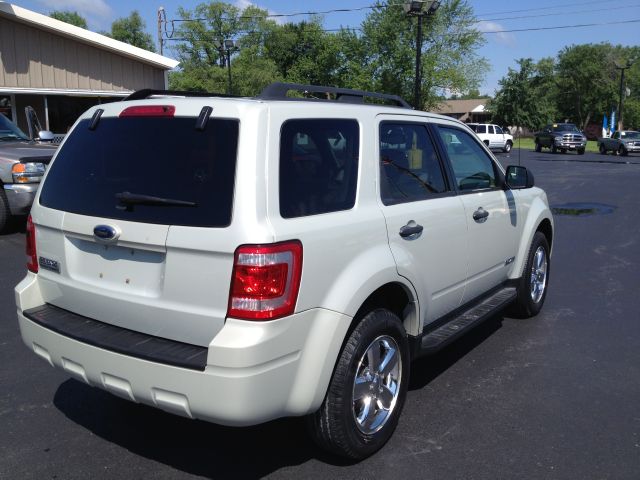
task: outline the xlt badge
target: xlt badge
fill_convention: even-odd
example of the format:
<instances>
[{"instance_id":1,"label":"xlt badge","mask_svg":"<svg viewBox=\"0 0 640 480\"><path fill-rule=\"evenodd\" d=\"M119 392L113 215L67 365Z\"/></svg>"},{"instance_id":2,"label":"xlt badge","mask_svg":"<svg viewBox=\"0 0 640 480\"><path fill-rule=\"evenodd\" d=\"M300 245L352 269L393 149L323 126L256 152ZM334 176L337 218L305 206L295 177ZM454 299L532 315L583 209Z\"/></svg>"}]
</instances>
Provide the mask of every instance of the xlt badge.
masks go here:
<instances>
[{"instance_id":1,"label":"xlt badge","mask_svg":"<svg viewBox=\"0 0 640 480\"><path fill-rule=\"evenodd\" d=\"M60 273L60 265L58 261L57 261L40 256L39 259L39 266L45 269L56 272L56 273Z\"/></svg>"}]
</instances>

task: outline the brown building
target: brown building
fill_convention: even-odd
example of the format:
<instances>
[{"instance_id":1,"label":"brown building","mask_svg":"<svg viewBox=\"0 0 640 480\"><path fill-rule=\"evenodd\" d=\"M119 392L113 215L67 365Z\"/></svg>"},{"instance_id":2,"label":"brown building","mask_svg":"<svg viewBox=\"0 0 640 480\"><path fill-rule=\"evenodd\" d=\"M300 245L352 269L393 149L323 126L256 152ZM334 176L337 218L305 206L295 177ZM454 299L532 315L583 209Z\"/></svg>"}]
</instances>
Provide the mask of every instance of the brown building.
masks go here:
<instances>
[{"instance_id":1,"label":"brown building","mask_svg":"<svg viewBox=\"0 0 640 480\"><path fill-rule=\"evenodd\" d=\"M490 121L491 115L484 110L489 99L485 98L483 99L453 100L443 101L438 108L434 109L434 112L452 117L466 123L486 123Z\"/></svg>"},{"instance_id":2,"label":"brown building","mask_svg":"<svg viewBox=\"0 0 640 480\"><path fill-rule=\"evenodd\" d=\"M144 88L167 89L167 72L179 63L174 60L5 2L0 1L0 111L14 120L23 130L27 131L24 108L29 105L35 109L43 128L58 133L65 133L83 111L96 104L119 100L136 90Z\"/></svg>"}]
</instances>

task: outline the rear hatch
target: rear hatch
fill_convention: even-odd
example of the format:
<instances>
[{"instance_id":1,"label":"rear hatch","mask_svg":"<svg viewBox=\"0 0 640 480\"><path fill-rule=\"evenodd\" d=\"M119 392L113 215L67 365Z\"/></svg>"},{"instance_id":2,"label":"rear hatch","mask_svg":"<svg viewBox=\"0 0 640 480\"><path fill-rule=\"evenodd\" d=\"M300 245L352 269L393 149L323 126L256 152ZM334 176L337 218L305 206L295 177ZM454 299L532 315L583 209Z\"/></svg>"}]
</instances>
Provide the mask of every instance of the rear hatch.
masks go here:
<instances>
[{"instance_id":1,"label":"rear hatch","mask_svg":"<svg viewBox=\"0 0 640 480\"><path fill-rule=\"evenodd\" d=\"M41 265L39 275L41 289L46 302L84 316L121 327L190 344L206 346L223 325L227 306L235 245L228 234L232 212L239 130L239 120L211 118L197 127L197 116L177 116L139 109L134 116L102 116L92 129L92 118L81 120L67 138L51 166L40 192L39 203L43 208L37 216L37 247Z\"/></svg>"}]
</instances>

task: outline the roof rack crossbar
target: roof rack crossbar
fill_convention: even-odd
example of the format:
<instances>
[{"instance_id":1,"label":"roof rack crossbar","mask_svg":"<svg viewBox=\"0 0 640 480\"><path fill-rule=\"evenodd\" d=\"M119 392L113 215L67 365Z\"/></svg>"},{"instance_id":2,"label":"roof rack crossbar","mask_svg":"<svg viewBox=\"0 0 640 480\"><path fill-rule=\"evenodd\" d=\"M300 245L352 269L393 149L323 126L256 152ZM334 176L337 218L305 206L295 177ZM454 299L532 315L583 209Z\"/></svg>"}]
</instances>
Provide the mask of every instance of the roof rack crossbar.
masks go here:
<instances>
[{"instance_id":1,"label":"roof rack crossbar","mask_svg":"<svg viewBox=\"0 0 640 480\"><path fill-rule=\"evenodd\" d=\"M237 98L244 98L239 96L212 92L201 92L185 91L169 90L147 89L142 89L134 92L124 99L125 101L146 99L154 95L163 96L193 97L214 97Z\"/></svg>"},{"instance_id":2,"label":"roof rack crossbar","mask_svg":"<svg viewBox=\"0 0 640 480\"><path fill-rule=\"evenodd\" d=\"M403 99L399 96L395 95L342 88L324 86L277 82L266 86L263 90L256 98L264 100L302 100L298 98L287 97L287 92L294 90L308 92L333 94L337 95L335 101L349 103L364 103L364 97L375 98L389 101L397 106L411 109L412 107ZM322 100L317 98L313 98L313 100Z\"/></svg>"}]
</instances>

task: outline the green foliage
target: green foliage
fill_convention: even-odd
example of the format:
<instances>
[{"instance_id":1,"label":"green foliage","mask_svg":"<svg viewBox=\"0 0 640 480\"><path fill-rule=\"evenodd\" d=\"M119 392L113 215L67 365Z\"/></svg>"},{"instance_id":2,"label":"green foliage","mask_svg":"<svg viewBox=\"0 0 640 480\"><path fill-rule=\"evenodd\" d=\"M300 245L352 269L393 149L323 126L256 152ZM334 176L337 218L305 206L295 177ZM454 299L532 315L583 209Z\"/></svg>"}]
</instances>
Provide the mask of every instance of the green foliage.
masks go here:
<instances>
[{"instance_id":1,"label":"green foliage","mask_svg":"<svg viewBox=\"0 0 640 480\"><path fill-rule=\"evenodd\" d=\"M614 46L608 43L569 46L560 51L556 59L547 58L535 63L530 59L519 59L519 71L511 69L499 83L500 89L488 106L496 122L509 125L519 125L535 130L552 121L566 120L576 123L584 130L590 122L601 123L605 114L609 117L612 110L618 108L620 81L620 70L616 69L616 63L622 65L630 61L635 63L625 72L625 87L631 89L631 95L625 99L623 114L625 126L640 127L640 47Z\"/></svg>"},{"instance_id":2,"label":"green foliage","mask_svg":"<svg viewBox=\"0 0 640 480\"><path fill-rule=\"evenodd\" d=\"M86 19L80 15L77 11L54 11L49 14L50 17L76 26L84 29L88 28Z\"/></svg>"},{"instance_id":3,"label":"green foliage","mask_svg":"<svg viewBox=\"0 0 640 480\"><path fill-rule=\"evenodd\" d=\"M334 33L323 31L321 17L302 22L279 25L267 17L268 12L251 5L243 10L231 4L215 1L197 5L193 10L179 9L180 20L172 37L182 39L173 47L182 69L170 75L171 88L194 89L210 89L221 92L227 91L224 81L227 52L221 46L226 39L234 39L241 48L231 53L234 94L256 95L264 85L274 80L355 88L398 94L407 99L412 98L415 69L416 20L406 17L401 7L396 4L376 8L363 22L361 35L347 28ZM446 89L465 91L478 87L483 73L488 68L486 60L476 56L475 51L482 43L482 35L473 28L475 20L470 6L463 0L445 0L435 16L424 19L424 33L422 71L422 107L432 107L440 101L439 91Z\"/></svg>"},{"instance_id":4,"label":"green foliage","mask_svg":"<svg viewBox=\"0 0 640 480\"><path fill-rule=\"evenodd\" d=\"M154 52L155 50L154 43L150 34L145 31L146 25L144 21L136 9L127 17L119 18L112 23L111 30L109 36L115 39L143 49Z\"/></svg>"},{"instance_id":5,"label":"green foliage","mask_svg":"<svg viewBox=\"0 0 640 480\"><path fill-rule=\"evenodd\" d=\"M531 130L537 130L546 123L553 121L556 113L553 101L554 94L553 60L549 58L542 59L537 64L530 58L517 60L519 69L515 70L510 68L506 76L499 81L500 89L492 100L488 103L487 108L492 114L493 121L500 124L505 125L526 127Z\"/></svg>"}]
</instances>

